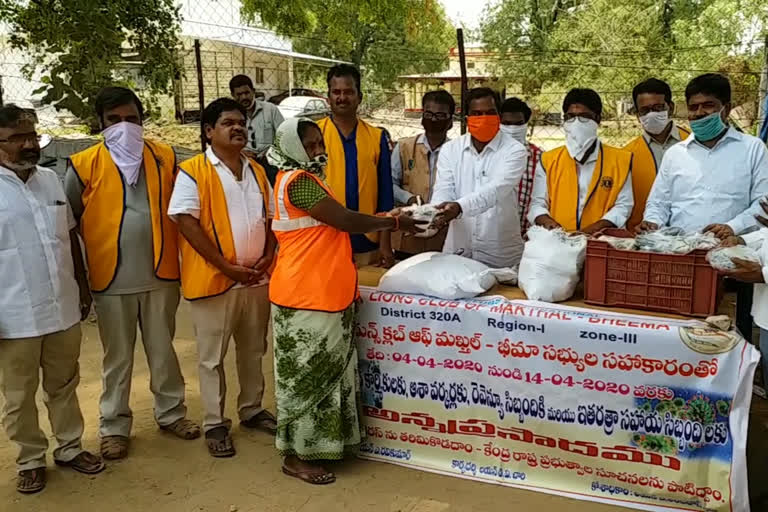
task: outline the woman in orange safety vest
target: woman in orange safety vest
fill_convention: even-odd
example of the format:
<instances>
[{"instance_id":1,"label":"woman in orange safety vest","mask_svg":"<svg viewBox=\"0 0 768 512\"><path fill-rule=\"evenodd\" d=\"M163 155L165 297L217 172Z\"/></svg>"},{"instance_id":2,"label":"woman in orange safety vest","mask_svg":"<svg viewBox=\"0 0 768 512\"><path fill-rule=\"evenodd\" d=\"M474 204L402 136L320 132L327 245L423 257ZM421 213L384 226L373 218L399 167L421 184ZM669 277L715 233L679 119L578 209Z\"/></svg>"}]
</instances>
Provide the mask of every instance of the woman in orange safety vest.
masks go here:
<instances>
[{"instance_id":1,"label":"woman in orange safety vest","mask_svg":"<svg viewBox=\"0 0 768 512\"><path fill-rule=\"evenodd\" d=\"M354 331L358 294L357 277L349 234L399 230L414 232L418 230L413 219L394 212L388 216L371 216L348 210L335 199L324 179L326 156L322 132L315 123L306 119L294 118L286 121L278 128L273 146L268 153L269 163L279 169L274 188L276 213L272 225L279 247L276 265L270 281L270 295L275 349L275 385L278 426L276 446L283 458L283 473L313 484L326 484L335 481L335 475L316 462L323 460L338 460L361 443L357 398L357 356L354 343Z\"/></svg>"}]
</instances>

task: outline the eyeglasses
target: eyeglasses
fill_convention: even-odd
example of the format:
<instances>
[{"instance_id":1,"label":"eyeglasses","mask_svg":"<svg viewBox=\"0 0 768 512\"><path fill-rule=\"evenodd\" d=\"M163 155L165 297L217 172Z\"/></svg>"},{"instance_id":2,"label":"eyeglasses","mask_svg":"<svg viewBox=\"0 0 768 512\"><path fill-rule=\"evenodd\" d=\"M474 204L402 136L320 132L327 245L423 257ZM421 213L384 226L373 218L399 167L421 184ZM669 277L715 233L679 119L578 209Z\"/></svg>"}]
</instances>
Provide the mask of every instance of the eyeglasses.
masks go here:
<instances>
[{"instance_id":1,"label":"eyeglasses","mask_svg":"<svg viewBox=\"0 0 768 512\"><path fill-rule=\"evenodd\" d=\"M589 121L597 121L597 115L590 113L585 112L576 114L568 113L564 114L563 118L564 122L567 122L575 119L580 122L585 123Z\"/></svg>"},{"instance_id":2,"label":"eyeglasses","mask_svg":"<svg viewBox=\"0 0 768 512\"><path fill-rule=\"evenodd\" d=\"M648 113L655 112L662 112L667 110L668 108L666 104L655 104L650 106L644 107L638 109L638 115L641 116L647 115Z\"/></svg>"},{"instance_id":3,"label":"eyeglasses","mask_svg":"<svg viewBox=\"0 0 768 512\"><path fill-rule=\"evenodd\" d=\"M447 113L441 112L437 112L423 111L423 119L427 120L444 121L450 119L451 115Z\"/></svg>"},{"instance_id":4,"label":"eyeglasses","mask_svg":"<svg viewBox=\"0 0 768 512\"><path fill-rule=\"evenodd\" d=\"M42 136L35 133L29 133L27 134L20 134L12 135L6 139L0 139L0 142L10 143L16 145L22 145L28 142L33 140L39 144L42 138Z\"/></svg>"}]
</instances>

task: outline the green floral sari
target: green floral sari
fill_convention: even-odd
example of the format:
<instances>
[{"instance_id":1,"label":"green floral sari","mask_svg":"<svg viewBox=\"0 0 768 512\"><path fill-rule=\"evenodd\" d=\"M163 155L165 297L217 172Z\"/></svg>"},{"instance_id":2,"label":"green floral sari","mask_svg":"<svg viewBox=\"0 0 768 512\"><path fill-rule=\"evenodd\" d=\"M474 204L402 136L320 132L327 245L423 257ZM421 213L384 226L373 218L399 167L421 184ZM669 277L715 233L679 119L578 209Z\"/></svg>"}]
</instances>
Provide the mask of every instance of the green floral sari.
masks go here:
<instances>
[{"instance_id":1,"label":"green floral sari","mask_svg":"<svg viewBox=\"0 0 768 512\"><path fill-rule=\"evenodd\" d=\"M278 426L276 445L281 456L294 455L303 460L337 460L343 458L345 452L354 451L360 443L362 435L359 420L359 387L357 371L357 353L354 343L354 331L356 308L354 304L341 313L329 313L293 309L272 305L273 328L275 344L275 379Z\"/></svg>"}]
</instances>

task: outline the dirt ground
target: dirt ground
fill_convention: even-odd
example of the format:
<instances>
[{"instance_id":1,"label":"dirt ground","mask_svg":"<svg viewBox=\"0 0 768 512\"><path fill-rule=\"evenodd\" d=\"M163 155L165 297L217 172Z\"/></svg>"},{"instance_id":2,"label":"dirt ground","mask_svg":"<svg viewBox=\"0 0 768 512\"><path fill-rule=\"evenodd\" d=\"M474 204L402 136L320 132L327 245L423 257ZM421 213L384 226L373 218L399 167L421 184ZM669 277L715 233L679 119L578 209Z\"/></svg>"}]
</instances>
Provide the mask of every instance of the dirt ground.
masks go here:
<instances>
[{"instance_id":1,"label":"dirt ground","mask_svg":"<svg viewBox=\"0 0 768 512\"><path fill-rule=\"evenodd\" d=\"M238 453L234 459L213 459L207 453L202 440L181 441L160 432L154 423L146 362L138 341L132 402L134 424L131 451L129 459L110 464L104 473L90 477L59 468L50 467L48 488L37 496L21 496L15 492L15 466L16 448L0 433L0 512L162 511L167 512L312 512L339 511L428 512L481 512L502 510L531 511L605 512L625 509L431 474L384 463L351 460L334 467L339 479L331 486L315 487L284 476L280 470L280 461L270 436L234 428L233 437ZM95 324L84 324L79 396L86 423L85 448L97 451L98 399L101 389L101 349ZM768 489L765 483L768 440L764 424L768 418L768 402L756 397L753 402L748 450L752 512L768 512L768 503L761 499ZM201 417L197 377L195 344L187 307L181 304L176 346L187 383L189 417L198 421ZM236 380L234 370L234 350L229 350L227 371L230 381L227 411L235 419ZM266 406L274 411L271 352L264 362L267 376ZM48 432L46 411L40 402L41 423Z\"/></svg>"}]
</instances>

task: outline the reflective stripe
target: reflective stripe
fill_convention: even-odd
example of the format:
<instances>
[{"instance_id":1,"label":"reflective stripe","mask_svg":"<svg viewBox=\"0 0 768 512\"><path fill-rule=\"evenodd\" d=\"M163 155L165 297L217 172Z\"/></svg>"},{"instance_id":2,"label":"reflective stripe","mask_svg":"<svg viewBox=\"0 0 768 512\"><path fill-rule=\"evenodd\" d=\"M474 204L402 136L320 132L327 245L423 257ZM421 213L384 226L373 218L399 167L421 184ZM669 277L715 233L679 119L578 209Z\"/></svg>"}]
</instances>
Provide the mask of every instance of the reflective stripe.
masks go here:
<instances>
[{"instance_id":1,"label":"reflective stripe","mask_svg":"<svg viewBox=\"0 0 768 512\"><path fill-rule=\"evenodd\" d=\"M314 227L326 226L326 224L313 218L310 216L304 216L299 218L282 220L283 219L273 220L272 225L273 231L285 232Z\"/></svg>"},{"instance_id":2,"label":"reflective stripe","mask_svg":"<svg viewBox=\"0 0 768 512\"><path fill-rule=\"evenodd\" d=\"M287 210L285 206L284 197L286 186L291 176L297 171L289 171L285 172L281 180L277 195L277 204L280 220L288 219L289 217ZM274 219L273 225L278 221Z\"/></svg>"}]
</instances>

